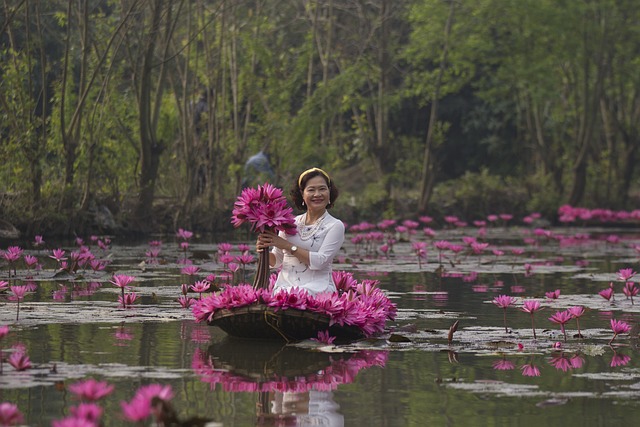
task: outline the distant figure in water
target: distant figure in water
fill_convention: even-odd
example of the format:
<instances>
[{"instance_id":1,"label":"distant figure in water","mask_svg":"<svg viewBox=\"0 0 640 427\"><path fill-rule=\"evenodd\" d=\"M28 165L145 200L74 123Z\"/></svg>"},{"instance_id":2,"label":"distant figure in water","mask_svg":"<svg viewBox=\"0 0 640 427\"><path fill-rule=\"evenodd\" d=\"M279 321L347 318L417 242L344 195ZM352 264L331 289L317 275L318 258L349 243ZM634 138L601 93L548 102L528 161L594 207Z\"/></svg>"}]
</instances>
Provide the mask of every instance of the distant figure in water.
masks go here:
<instances>
[{"instance_id":1,"label":"distant figure in water","mask_svg":"<svg viewBox=\"0 0 640 427\"><path fill-rule=\"evenodd\" d=\"M262 150L249 158L244 166L244 176L242 182L242 188L251 187L264 184L266 182L272 182L275 177L275 173L271 167L269 155L263 150Z\"/></svg>"}]
</instances>

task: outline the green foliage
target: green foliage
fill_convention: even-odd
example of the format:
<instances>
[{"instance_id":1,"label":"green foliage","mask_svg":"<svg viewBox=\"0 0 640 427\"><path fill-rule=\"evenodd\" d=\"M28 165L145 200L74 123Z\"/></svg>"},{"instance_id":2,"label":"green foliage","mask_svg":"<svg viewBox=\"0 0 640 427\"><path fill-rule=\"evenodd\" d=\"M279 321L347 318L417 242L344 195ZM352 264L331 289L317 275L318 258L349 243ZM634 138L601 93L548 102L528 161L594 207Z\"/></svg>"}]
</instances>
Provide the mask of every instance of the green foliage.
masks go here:
<instances>
[{"instance_id":1,"label":"green foliage","mask_svg":"<svg viewBox=\"0 0 640 427\"><path fill-rule=\"evenodd\" d=\"M527 195L526 208L527 213L532 212L539 212L546 218L554 218L557 213L557 208L563 204L562 196L557 190L553 181L553 177L548 174L538 173L533 175L527 176L524 182L524 186Z\"/></svg>"},{"instance_id":2,"label":"green foliage","mask_svg":"<svg viewBox=\"0 0 640 427\"><path fill-rule=\"evenodd\" d=\"M280 184L286 186L300 170L315 164L344 179L344 199L338 206L347 217L375 220L381 217L415 216L421 181L430 171L423 170L428 120L437 97L438 108L431 149L435 189L429 209L438 214L456 214L472 220L497 211L520 213L536 210L551 214L571 196L588 206L627 208L638 175L640 120L639 97L640 9L631 1L572 2L547 0L387 1L382 10L376 2L311 2L283 7L281 2L234 2L233 7L208 8L210 4L163 2L163 29L172 28L167 40L158 38L150 77L162 94L158 124L150 126L163 150L156 182L156 205L162 205L161 226L169 230L177 219L200 217L210 210L222 212L234 201L246 159L267 146ZM0 156L0 191L11 195L10 221L38 222L48 213L56 224L61 200L73 200L67 214L84 221L87 198L124 215L140 191L141 154L139 97L140 71L153 3L139 3L134 16L127 16L122 3L110 1L90 10L88 32L82 32L83 3L63 4L59 2L24 3L5 28L7 36L0 41ZM200 139L194 137L193 103L204 89L212 93ZM34 190L40 188L45 214L36 204ZM204 190L194 176L208 172ZM154 112L156 100L152 95L149 106ZM204 226L205 220L191 220Z\"/></svg>"},{"instance_id":3,"label":"green foliage","mask_svg":"<svg viewBox=\"0 0 640 427\"><path fill-rule=\"evenodd\" d=\"M510 213L517 217L521 217L527 214L527 207L528 195L521 181L510 178L505 178L491 174L488 170L484 169L477 173L468 172L459 178L440 183L435 187L432 205L444 215L454 215L466 220L484 219L490 214Z\"/></svg>"}]
</instances>

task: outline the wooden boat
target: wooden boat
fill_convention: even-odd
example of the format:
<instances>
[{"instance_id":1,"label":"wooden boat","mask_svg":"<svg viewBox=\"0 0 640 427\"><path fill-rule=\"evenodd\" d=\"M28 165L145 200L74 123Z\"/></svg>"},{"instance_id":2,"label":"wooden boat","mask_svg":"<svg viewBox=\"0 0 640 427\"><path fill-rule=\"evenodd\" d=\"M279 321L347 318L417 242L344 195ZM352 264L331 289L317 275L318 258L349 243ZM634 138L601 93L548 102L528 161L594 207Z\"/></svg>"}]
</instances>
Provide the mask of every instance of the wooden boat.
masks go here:
<instances>
[{"instance_id":1,"label":"wooden boat","mask_svg":"<svg viewBox=\"0 0 640 427\"><path fill-rule=\"evenodd\" d=\"M244 338L278 340L287 342L296 341L318 337L318 333L328 331L329 335L336 338L338 342L352 341L364 338L364 332L359 328L347 325L342 326L337 324L331 325L329 317L325 315L291 308L283 310L274 308L263 304L255 304L239 308L218 310L208 324L219 327L228 334L235 337Z\"/></svg>"}]
</instances>

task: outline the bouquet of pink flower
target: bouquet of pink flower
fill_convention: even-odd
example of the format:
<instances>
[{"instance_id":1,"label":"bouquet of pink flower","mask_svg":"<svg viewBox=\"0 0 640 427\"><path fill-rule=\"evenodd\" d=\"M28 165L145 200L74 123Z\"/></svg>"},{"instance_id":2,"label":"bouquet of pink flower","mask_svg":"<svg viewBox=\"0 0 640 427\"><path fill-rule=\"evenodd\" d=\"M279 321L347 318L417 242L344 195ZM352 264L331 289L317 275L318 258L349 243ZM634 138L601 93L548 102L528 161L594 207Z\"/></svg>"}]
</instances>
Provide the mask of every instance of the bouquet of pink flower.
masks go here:
<instances>
[{"instance_id":1,"label":"bouquet of pink flower","mask_svg":"<svg viewBox=\"0 0 640 427\"><path fill-rule=\"evenodd\" d=\"M263 232L267 230L281 231L294 236L297 231L292 208L288 206L281 189L277 188L272 185L266 183L256 188L245 188L236 201L232 213L232 223L236 228L248 222L254 232ZM268 285L269 271L269 265L268 250L263 250L258 258L258 265L253 284L253 288L264 288Z\"/></svg>"},{"instance_id":2,"label":"bouquet of pink flower","mask_svg":"<svg viewBox=\"0 0 640 427\"><path fill-rule=\"evenodd\" d=\"M236 228L245 223L250 223L252 231L261 232L268 230L282 231L292 235L296 233L295 221L292 208L289 207L281 189L277 188L270 184L266 183L256 188L245 188L235 203L232 213L232 223Z\"/></svg>"}]
</instances>

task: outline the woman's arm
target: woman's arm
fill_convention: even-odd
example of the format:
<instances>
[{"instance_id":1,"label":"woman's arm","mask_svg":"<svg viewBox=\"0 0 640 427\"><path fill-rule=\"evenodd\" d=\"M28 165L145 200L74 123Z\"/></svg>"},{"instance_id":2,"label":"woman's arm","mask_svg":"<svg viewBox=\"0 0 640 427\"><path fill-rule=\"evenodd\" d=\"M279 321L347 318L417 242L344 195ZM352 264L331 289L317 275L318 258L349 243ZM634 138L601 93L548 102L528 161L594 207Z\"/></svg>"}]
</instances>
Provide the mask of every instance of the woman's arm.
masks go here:
<instances>
[{"instance_id":1,"label":"woman's arm","mask_svg":"<svg viewBox=\"0 0 640 427\"><path fill-rule=\"evenodd\" d=\"M277 267L282 263L283 255L282 251L289 250L294 246L283 237L271 231L267 231L259 234L256 244L256 249L259 253L270 247L276 248L275 250L269 253L269 263L270 267Z\"/></svg>"},{"instance_id":2,"label":"woman's arm","mask_svg":"<svg viewBox=\"0 0 640 427\"><path fill-rule=\"evenodd\" d=\"M296 257L301 262L307 265L310 265L310 254L308 250L302 248L296 247L296 250L292 252L294 245L286 239L279 235L273 232L268 231L260 234L258 237L256 248L258 252L262 251L265 247L274 247L282 251L286 251ZM270 254L270 266L273 267L278 265L283 260L278 260L276 255L272 251Z\"/></svg>"},{"instance_id":3,"label":"woman's arm","mask_svg":"<svg viewBox=\"0 0 640 427\"><path fill-rule=\"evenodd\" d=\"M321 246L317 252L307 252L307 256L308 262L305 263L313 270L318 270L323 268L332 263L341 248L345 238L345 229L344 225L340 220L336 220L335 222L328 231L323 241Z\"/></svg>"}]
</instances>

